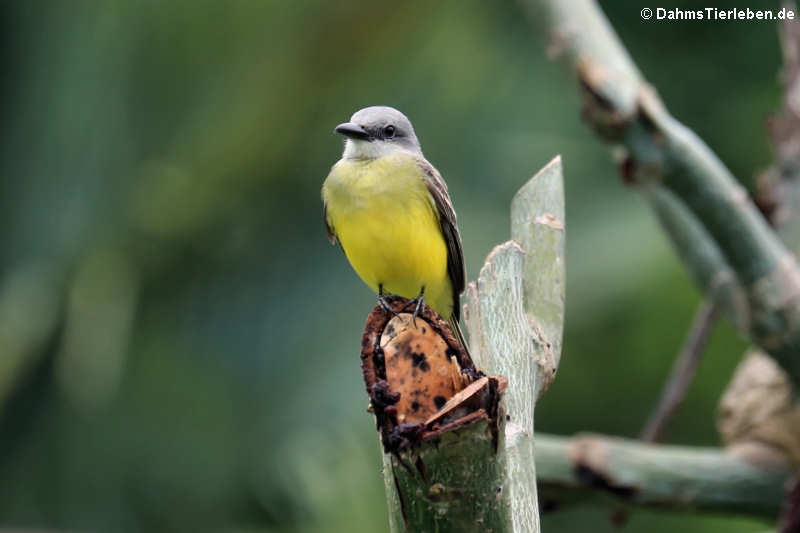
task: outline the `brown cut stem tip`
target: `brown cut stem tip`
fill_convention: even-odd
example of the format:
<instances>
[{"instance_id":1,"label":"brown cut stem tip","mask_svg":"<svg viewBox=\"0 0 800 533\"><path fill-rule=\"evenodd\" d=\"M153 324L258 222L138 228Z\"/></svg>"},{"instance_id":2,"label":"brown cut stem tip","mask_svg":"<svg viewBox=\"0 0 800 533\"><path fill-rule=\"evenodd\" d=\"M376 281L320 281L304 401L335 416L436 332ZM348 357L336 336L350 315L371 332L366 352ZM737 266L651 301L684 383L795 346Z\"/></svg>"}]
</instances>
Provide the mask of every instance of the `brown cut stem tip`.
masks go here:
<instances>
[{"instance_id":1,"label":"brown cut stem tip","mask_svg":"<svg viewBox=\"0 0 800 533\"><path fill-rule=\"evenodd\" d=\"M499 398L508 383L503 377L486 377L477 369L446 321L426 305L415 320L412 314L404 312L408 301L399 297L391 297L389 311L377 305L367 318L362 341L362 370L371 408L374 413L386 452L396 452L436 437L444 431L452 431L481 419L493 420L497 414Z\"/></svg>"}]
</instances>

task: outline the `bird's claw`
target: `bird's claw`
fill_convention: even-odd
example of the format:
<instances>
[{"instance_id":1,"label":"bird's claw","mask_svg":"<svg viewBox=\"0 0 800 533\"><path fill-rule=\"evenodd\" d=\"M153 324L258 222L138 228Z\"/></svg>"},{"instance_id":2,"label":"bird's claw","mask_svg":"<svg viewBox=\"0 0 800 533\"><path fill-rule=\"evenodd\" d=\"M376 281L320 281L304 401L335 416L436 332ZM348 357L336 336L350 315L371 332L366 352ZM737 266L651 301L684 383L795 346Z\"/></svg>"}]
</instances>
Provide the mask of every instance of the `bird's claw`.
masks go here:
<instances>
[{"instance_id":1,"label":"bird's claw","mask_svg":"<svg viewBox=\"0 0 800 533\"><path fill-rule=\"evenodd\" d=\"M384 295L379 295L377 299L380 307L386 312L391 314L395 317L397 317L398 313L394 311L391 305L388 297Z\"/></svg>"},{"instance_id":2,"label":"bird's claw","mask_svg":"<svg viewBox=\"0 0 800 533\"><path fill-rule=\"evenodd\" d=\"M404 311L408 308L413 305L414 309L412 316L412 321L415 328L417 328L416 318L418 317L422 309L425 304L424 288L417 297L413 299L407 301L402 310Z\"/></svg>"}]
</instances>

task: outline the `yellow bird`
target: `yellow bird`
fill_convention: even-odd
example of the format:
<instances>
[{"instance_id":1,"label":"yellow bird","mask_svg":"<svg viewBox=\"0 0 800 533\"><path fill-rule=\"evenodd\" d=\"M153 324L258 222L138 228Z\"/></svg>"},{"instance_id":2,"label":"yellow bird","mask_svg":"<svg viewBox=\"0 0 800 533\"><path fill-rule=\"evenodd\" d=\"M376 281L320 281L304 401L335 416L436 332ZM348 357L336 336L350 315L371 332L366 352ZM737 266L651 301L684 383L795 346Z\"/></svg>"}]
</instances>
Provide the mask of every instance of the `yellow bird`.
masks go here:
<instances>
[{"instance_id":1,"label":"yellow bird","mask_svg":"<svg viewBox=\"0 0 800 533\"><path fill-rule=\"evenodd\" d=\"M444 181L438 171L425 159L411 123L405 115L392 107L374 106L357 111L348 122L338 125L334 131L346 137L342 158L333 166L322 187L325 223L330 241L334 244L338 241L353 268L365 283L378 293L378 302L388 310L385 294L393 294L411 299L416 306L414 317L425 302L449 322L465 349L466 345L459 327L459 295L464 290L466 276L461 242L455 213Z\"/></svg>"}]
</instances>

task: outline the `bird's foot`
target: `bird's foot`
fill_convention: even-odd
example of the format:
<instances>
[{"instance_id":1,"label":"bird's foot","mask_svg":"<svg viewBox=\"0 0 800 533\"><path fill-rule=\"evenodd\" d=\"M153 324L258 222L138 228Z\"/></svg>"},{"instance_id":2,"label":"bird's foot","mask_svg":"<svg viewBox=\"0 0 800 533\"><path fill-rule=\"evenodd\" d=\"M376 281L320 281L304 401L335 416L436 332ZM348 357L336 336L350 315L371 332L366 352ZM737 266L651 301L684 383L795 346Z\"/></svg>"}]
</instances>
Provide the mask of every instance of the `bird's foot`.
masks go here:
<instances>
[{"instance_id":1,"label":"bird's foot","mask_svg":"<svg viewBox=\"0 0 800 533\"><path fill-rule=\"evenodd\" d=\"M391 314L395 317L397 317L398 313L394 311L391 305L391 300L392 296L384 293L383 286L381 283L379 287L378 297L377 298L379 306L386 312Z\"/></svg>"},{"instance_id":2,"label":"bird's foot","mask_svg":"<svg viewBox=\"0 0 800 533\"><path fill-rule=\"evenodd\" d=\"M394 311L391 305L391 296L381 294L377 298L378 303L381 308L386 312L391 314L396 317L398 316L398 313Z\"/></svg>"},{"instance_id":3,"label":"bird's foot","mask_svg":"<svg viewBox=\"0 0 800 533\"><path fill-rule=\"evenodd\" d=\"M405 311L408 307L414 306L414 311L412 315L412 319L415 329L417 326L416 319L425 305L424 286L417 297L410 300L406 303L402 310Z\"/></svg>"}]
</instances>

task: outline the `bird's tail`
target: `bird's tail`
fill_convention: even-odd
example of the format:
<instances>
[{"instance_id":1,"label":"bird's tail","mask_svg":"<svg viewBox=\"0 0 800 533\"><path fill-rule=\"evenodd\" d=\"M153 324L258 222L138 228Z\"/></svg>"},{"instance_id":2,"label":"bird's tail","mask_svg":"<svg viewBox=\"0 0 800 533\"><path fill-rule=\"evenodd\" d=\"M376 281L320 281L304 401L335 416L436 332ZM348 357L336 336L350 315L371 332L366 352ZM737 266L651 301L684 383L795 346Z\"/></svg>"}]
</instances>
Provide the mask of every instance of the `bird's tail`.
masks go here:
<instances>
[{"instance_id":1,"label":"bird's tail","mask_svg":"<svg viewBox=\"0 0 800 533\"><path fill-rule=\"evenodd\" d=\"M455 336L463 348L467 355L471 357L468 345L465 339L457 318L451 314L447 321L451 328Z\"/></svg>"}]
</instances>

